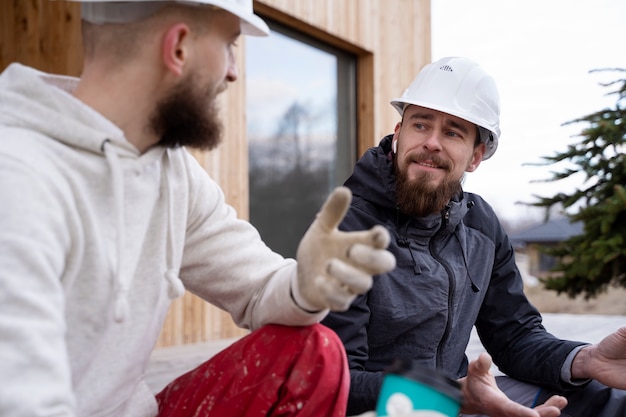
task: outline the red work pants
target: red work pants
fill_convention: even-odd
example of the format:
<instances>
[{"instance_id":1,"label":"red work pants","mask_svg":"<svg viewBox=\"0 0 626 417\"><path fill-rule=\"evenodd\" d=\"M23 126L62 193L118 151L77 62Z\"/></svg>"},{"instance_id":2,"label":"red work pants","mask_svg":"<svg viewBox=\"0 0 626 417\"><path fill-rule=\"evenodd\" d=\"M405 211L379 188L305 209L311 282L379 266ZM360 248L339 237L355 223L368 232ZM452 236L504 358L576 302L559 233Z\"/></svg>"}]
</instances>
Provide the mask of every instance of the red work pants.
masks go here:
<instances>
[{"instance_id":1,"label":"red work pants","mask_svg":"<svg viewBox=\"0 0 626 417\"><path fill-rule=\"evenodd\" d=\"M178 378L163 389L157 396L159 407L159 417L202 417L206 416L227 417L297 416L302 417L345 417L349 387L349 373L344 347L334 332L320 324L303 327L268 325L253 332L222 351L205 363Z\"/></svg>"}]
</instances>

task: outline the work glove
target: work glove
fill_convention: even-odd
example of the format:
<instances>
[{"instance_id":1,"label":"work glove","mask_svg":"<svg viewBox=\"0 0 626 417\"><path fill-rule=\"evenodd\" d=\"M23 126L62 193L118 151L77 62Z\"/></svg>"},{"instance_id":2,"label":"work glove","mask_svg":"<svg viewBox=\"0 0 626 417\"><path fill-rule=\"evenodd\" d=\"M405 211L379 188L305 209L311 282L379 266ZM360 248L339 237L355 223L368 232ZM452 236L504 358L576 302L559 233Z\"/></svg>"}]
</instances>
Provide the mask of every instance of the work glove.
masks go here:
<instances>
[{"instance_id":1,"label":"work glove","mask_svg":"<svg viewBox=\"0 0 626 417\"><path fill-rule=\"evenodd\" d=\"M392 270L395 266L395 257L386 249L390 241L389 232L382 226L376 226L367 231L342 232L337 229L350 206L351 192L347 187L338 187L329 196L299 244L296 257L298 262L297 276L292 280L292 294L296 303L305 310L313 312L329 309L336 311L346 311L358 294L364 293L371 288L374 275Z\"/></svg>"}]
</instances>

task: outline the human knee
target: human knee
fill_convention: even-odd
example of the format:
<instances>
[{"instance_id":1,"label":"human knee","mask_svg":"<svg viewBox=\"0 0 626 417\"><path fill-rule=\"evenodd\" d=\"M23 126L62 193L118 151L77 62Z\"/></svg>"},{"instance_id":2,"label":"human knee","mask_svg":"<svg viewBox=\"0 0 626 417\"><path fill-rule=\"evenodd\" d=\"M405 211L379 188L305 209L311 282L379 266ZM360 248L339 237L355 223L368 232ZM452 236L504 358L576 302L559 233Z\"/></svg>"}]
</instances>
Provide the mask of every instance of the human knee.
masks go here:
<instances>
[{"instance_id":1,"label":"human knee","mask_svg":"<svg viewBox=\"0 0 626 417\"><path fill-rule=\"evenodd\" d=\"M300 327L276 325L267 325L257 331L264 333L261 338L265 339L265 343L274 344L279 350L294 348L299 352L308 354L341 359L345 357L345 350L343 344L335 332L329 328L319 323L314 325Z\"/></svg>"}]
</instances>

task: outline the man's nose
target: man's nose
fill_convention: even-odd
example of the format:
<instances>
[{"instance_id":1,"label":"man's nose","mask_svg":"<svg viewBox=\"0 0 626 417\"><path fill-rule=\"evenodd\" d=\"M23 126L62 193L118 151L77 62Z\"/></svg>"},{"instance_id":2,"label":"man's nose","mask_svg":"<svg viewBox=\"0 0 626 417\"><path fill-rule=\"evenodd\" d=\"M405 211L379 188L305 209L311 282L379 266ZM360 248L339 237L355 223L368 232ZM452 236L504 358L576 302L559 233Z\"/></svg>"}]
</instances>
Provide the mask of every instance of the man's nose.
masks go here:
<instances>
[{"instance_id":1,"label":"man's nose","mask_svg":"<svg viewBox=\"0 0 626 417\"><path fill-rule=\"evenodd\" d=\"M233 82L237 80L238 76L238 69L237 65L233 60L228 67L226 75L226 80L229 82Z\"/></svg>"},{"instance_id":2,"label":"man's nose","mask_svg":"<svg viewBox=\"0 0 626 417\"><path fill-rule=\"evenodd\" d=\"M427 137L423 145L424 148L429 151L432 152L440 151L442 147L442 143L441 141L443 133L438 130L433 130Z\"/></svg>"}]
</instances>

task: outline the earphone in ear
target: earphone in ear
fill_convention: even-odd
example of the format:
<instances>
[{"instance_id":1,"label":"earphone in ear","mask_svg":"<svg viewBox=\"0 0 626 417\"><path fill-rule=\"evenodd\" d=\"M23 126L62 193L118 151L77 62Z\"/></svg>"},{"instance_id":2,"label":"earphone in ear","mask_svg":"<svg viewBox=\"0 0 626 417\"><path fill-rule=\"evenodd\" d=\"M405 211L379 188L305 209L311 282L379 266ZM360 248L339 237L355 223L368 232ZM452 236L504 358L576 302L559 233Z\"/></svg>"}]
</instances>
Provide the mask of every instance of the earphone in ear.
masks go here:
<instances>
[{"instance_id":1,"label":"earphone in ear","mask_svg":"<svg viewBox=\"0 0 626 417\"><path fill-rule=\"evenodd\" d=\"M392 150L395 155L397 152L397 140L394 140L392 143Z\"/></svg>"}]
</instances>

